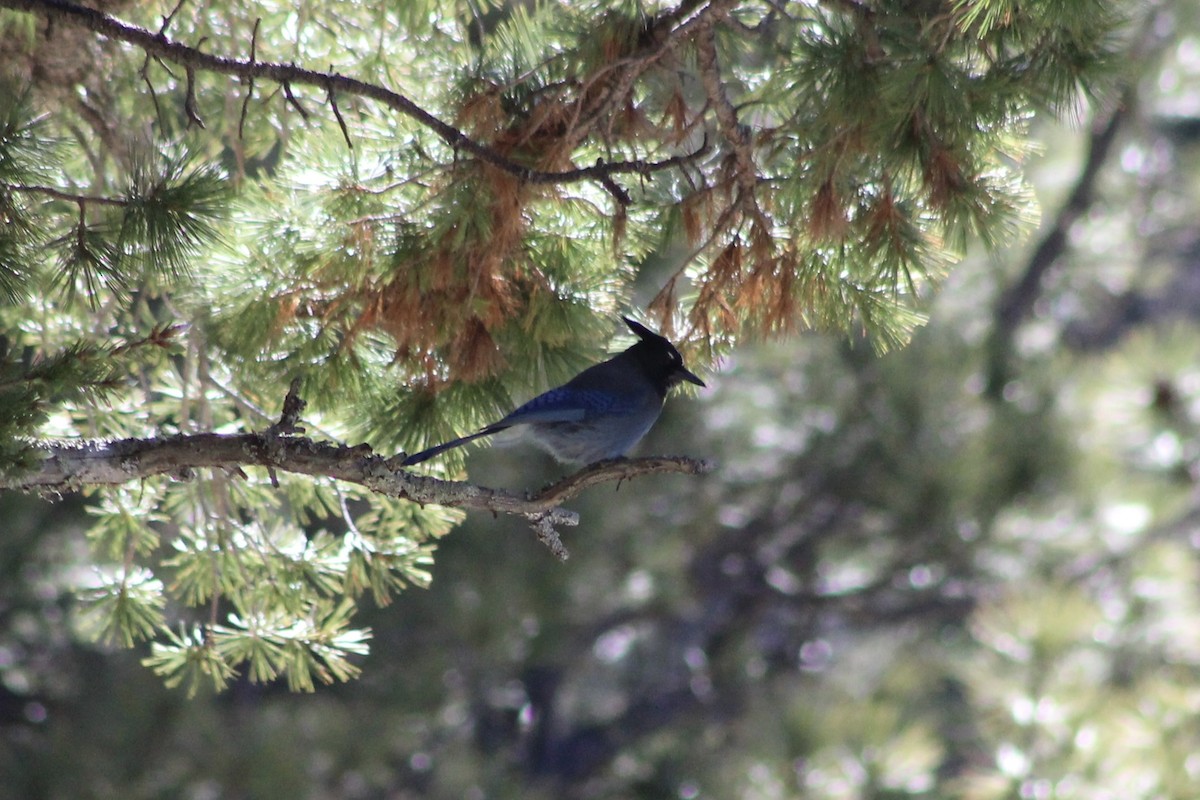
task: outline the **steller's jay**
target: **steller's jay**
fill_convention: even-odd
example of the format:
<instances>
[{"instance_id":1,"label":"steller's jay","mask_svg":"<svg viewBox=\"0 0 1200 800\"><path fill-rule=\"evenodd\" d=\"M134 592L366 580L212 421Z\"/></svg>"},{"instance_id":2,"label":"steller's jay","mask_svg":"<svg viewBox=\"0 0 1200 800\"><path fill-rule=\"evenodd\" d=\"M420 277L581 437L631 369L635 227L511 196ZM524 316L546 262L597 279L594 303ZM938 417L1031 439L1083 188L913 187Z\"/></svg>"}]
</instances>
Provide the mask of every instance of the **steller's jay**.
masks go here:
<instances>
[{"instance_id":1,"label":"steller's jay","mask_svg":"<svg viewBox=\"0 0 1200 800\"><path fill-rule=\"evenodd\" d=\"M610 359L586 369L567 383L537 396L498 421L478 431L406 457L402 464L408 466L422 462L445 451L510 428L522 427L533 441L561 462L585 464L622 456L647 433L659 416L668 390L684 380L703 387L704 382L684 367L681 355L669 341L633 320L623 317L625 324L640 338L636 344Z\"/></svg>"}]
</instances>

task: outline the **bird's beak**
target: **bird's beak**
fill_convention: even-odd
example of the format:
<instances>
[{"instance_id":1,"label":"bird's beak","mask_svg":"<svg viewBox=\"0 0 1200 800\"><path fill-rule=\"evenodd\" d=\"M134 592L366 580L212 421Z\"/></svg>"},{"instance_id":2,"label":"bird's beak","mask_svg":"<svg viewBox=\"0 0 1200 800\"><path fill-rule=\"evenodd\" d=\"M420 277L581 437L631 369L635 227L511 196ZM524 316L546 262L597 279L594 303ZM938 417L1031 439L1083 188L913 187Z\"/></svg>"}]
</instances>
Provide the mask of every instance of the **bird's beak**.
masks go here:
<instances>
[{"instance_id":1,"label":"bird's beak","mask_svg":"<svg viewBox=\"0 0 1200 800\"><path fill-rule=\"evenodd\" d=\"M679 367L675 372L675 377L679 380L684 380L701 387L706 387L706 384L697 376L685 368Z\"/></svg>"}]
</instances>

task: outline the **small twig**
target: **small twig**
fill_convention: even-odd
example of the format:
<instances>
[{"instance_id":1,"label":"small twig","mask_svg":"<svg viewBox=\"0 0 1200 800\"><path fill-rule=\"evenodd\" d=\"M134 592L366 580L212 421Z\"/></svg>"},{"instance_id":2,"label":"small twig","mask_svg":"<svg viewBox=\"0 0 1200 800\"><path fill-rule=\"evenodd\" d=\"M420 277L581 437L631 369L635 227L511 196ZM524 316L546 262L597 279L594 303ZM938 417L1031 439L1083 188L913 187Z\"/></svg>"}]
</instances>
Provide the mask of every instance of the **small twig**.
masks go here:
<instances>
[{"instance_id":1,"label":"small twig","mask_svg":"<svg viewBox=\"0 0 1200 800\"><path fill-rule=\"evenodd\" d=\"M150 346L165 348L172 346L178 335L186 329L187 325L177 324L163 324L154 326L145 337L127 341L113 348L108 351L110 357L124 354L143 347Z\"/></svg>"},{"instance_id":2,"label":"small twig","mask_svg":"<svg viewBox=\"0 0 1200 800\"><path fill-rule=\"evenodd\" d=\"M96 195L89 195L66 192L54 187L39 185L16 185L0 183L0 187L9 191L26 193L41 194L51 198L81 205L91 203L99 205L118 206L123 207L129 204L124 198L109 197Z\"/></svg>"},{"instance_id":3,"label":"small twig","mask_svg":"<svg viewBox=\"0 0 1200 800\"><path fill-rule=\"evenodd\" d=\"M286 81L282 84L287 101L297 110L303 120L308 121L309 117L308 112L302 107L292 91L290 83Z\"/></svg>"},{"instance_id":4,"label":"small twig","mask_svg":"<svg viewBox=\"0 0 1200 800\"><path fill-rule=\"evenodd\" d=\"M298 425L300 415L307 404L299 395L299 391L302 381L298 375L291 382L283 403L280 420L265 431L267 446L274 457L279 451L279 437L292 434L303 433L304 429ZM269 479L273 487L278 489L280 485L274 463L267 463L267 468Z\"/></svg>"},{"instance_id":5,"label":"small twig","mask_svg":"<svg viewBox=\"0 0 1200 800\"><path fill-rule=\"evenodd\" d=\"M341 489L335 481L333 487L338 497L341 512L348 529L352 533L356 535L361 535L348 506L346 495Z\"/></svg>"},{"instance_id":6,"label":"small twig","mask_svg":"<svg viewBox=\"0 0 1200 800\"><path fill-rule=\"evenodd\" d=\"M351 139L347 125L340 111L337 101L332 79L327 88L327 96L346 143L349 149L353 150L353 143ZM329 73L335 77L337 76L333 71L333 66L331 63Z\"/></svg>"},{"instance_id":7,"label":"small twig","mask_svg":"<svg viewBox=\"0 0 1200 800\"><path fill-rule=\"evenodd\" d=\"M648 305L652 307L665 301L665 294L674 290L674 285L677 281L686 271L693 261L715 243L718 238L732 225L735 216L740 207L740 203L736 202L726 207L718 218L709 236L680 261L680 265L665 282L663 286ZM741 230L740 225L737 230Z\"/></svg>"},{"instance_id":8,"label":"small twig","mask_svg":"<svg viewBox=\"0 0 1200 800\"><path fill-rule=\"evenodd\" d=\"M277 434L285 434L304 433L304 428L299 425L299 418L306 405L306 401L300 397L299 392L303 380L297 375L291 382L284 400L280 420L270 429Z\"/></svg>"},{"instance_id":9,"label":"small twig","mask_svg":"<svg viewBox=\"0 0 1200 800\"><path fill-rule=\"evenodd\" d=\"M171 69L171 65L158 56L154 56L154 60L173 80L178 81L180 77Z\"/></svg>"},{"instance_id":10,"label":"small twig","mask_svg":"<svg viewBox=\"0 0 1200 800\"><path fill-rule=\"evenodd\" d=\"M592 464L543 488L535 493L527 494L527 500L540 508L555 507L580 493L583 489L615 480L624 481L641 475L665 473L679 473L696 475L710 473L715 467L714 462L683 456L651 456L632 459L628 458L611 459Z\"/></svg>"},{"instance_id":11,"label":"small twig","mask_svg":"<svg viewBox=\"0 0 1200 800\"><path fill-rule=\"evenodd\" d=\"M190 124L195 124L201 129L206 129L206 126L197 111L197 104L195 92L195 69L189 65L186 68L186 93L184 105L184 109Z\"/></svg>"},{"instance_id":12,"label":"small twig","mask_svg":"<svg viewBox=\"0 0 1200 800\"><path fill-rule=\"evenodd\" d=\"M164 17L158 32L158 36L165 38L165 33L171 22L176 15L181 9L186 0L179 0L169 14Z\"/></svg>"},{"instance_id":13,"label":"small twig","mask_svg":"<svg viewBox=\"0 0 1200 800\"><path fill-rule=\"evenodd\" d=\"M621 208L629 206L632 202L631 196L608 175L605 175L599 178L600 185L613 196Z\"/></svg>"},{"instance_id":14,"label":"small twig","mask_svg":"<svg viewBox=\"0 0 1200 800\"><path fill-rule=\"evenodd\" d=\"M155 88L148 75L148 71L151 61L151 55L147 52L140 71L141 78L145 83L150 93L156 114L156 118L161 126L164 122L164 119Z\"/></svg>"},{"instance_id":15,"label":"small twig","mask_svg":"<svg viewBox=\"0 0 1200 800\"><path fill-rule=\"evenodd\" d=\"M531 169L519 176L528 183L539 184L575 182L590 179L598 180L618 174L631 174L648 175L675 167L685 165L707 155L711 148L706 136L700 147L690 153L682 154L658 161L631 160L610 162L598 161L593 166L558 172L545 172Z\"/></svg>"},{"instance_id":16,"label":"small twig","mask_svg":"<svg viewBox=\"0 0 1200 800\"><path fill-rule=\"evenodd\" d=\"M248 111L248 105L252 97L254 90L254 75L251 74L245 78L247 85L247 91L242 104L239 120L238 131L238 137L240 141L243 138L244 130L244 125ZM256 63L257 37L261 21L261 17L255 19L252 34L250 48L249 63L252 65Z\"/></svg>"},{"instance_id":17,"label":"small twig","mask_svg":"<svg viewBox=\"0 0 1200 800\"><path fill-rule=\"evenodd\" d=\"M78 224L76 230L76 245L82 251L86 245L86 202L80 201L78 204Z\"/></svg>"}]
</instances>

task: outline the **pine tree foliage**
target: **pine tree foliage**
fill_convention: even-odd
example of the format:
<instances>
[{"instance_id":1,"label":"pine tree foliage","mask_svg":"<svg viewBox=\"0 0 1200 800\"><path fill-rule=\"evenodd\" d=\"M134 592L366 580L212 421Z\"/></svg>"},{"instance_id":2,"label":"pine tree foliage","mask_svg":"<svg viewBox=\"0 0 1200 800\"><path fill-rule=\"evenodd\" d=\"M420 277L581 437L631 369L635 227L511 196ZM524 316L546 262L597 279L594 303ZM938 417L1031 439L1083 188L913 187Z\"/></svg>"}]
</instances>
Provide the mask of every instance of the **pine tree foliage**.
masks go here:
<instances>
[{"instance_id":1,"label":"pine tree foliage","mask_svg":"<svg viewBox=\"0 0 1200 800\"><path fill-rule=\"evenodd\" d=\"M120 18L188 51L146 52L143 39L98 36L34 0L1 0L0 30L14 33L5 44L9 90L0 106L0 322L3 326L0 449L5 473L32 466L25 436L129 437L253 429L272 424L289 381L302 377L309 432L390 450L415 448L490 419L604 354L614 314L644 304L652 320L682 342L691 360L721 354L746 337L818 329L867 334L880 350L902 345L921 319L921 299L973 242L1009 243L1036 214L1022 171L1032 114L1074 109L1083 97L1102 97L1118 69L1131 4L1076 0L1015 5L1006 0L773 2L414 2L356 7L229 4L119 7ZM410 507L329 481L216 472L93 492L98 575L88 589L92 629L115 644L154 640L149 664L174 684L223 686L238 669L300 689L351 676L368 634L351 626L354 604L366 593L377 603L427 578L432 545L458 518L450 512ZM281 81L268 64L325 71ZM403 96L403 102L338 81L348 76ZM215 52L243 65L218 69L198 59Z\"/></svg>"}]
</instances>

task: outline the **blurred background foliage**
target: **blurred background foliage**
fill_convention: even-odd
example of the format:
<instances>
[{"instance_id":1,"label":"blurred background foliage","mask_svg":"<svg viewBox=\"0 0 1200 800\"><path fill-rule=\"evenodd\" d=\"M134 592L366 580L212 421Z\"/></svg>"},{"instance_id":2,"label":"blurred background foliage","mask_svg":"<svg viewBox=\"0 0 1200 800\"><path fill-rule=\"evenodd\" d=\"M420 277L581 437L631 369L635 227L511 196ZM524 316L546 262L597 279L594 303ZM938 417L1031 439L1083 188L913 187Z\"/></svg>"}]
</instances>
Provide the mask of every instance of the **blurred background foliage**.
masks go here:
<instances>
[{"instance_id":1,"label":"blurred background foliage","mask_svg":"<svg viewBox=\"0 0 1200 800\"><path fill-rule=\"evenodd\" d=\"M1146 48L1121 103L1081 108L1075 121L1034 120L1043 153L1029 167L1044 219L1026 243L966 258L922 309L931 319L904 349L879 356L867 342L813 334L732 350L700 398L673 402L641 450L713 456L721 468L708 478L659 477L594 489L576 503L585 524L567 536L572 559L561 565L516 522L471 516L440 542L429 588L405 592L384 608L364 594L361 624L374 631L360 680L302 696L238 676L221 695L170 690L138 661L148 653L92 641L75 595L93 565L83 501L0 496L0 796L16 798L900 798L1194 798L1200 795L1200 514L1195 487L1200 461L1200 13L1189 0L1154 4ZM511 451L484 451L470 458L473 481L533 486L557 472ZM1013 322L1013 289L1033 274L1034 293ZM364 69L405 70L385 53L362 52ZM288 242L300 255L321 243Z\"/></svg>"}]
</instances>

